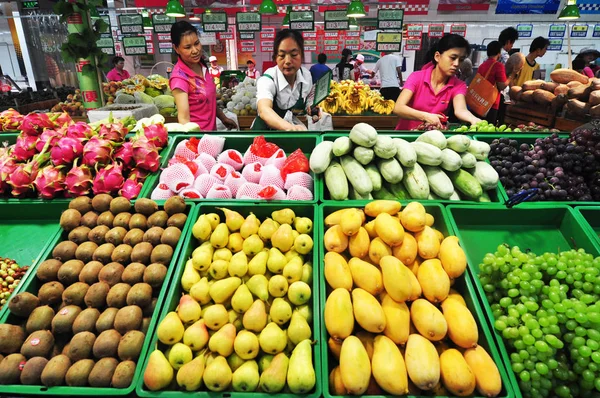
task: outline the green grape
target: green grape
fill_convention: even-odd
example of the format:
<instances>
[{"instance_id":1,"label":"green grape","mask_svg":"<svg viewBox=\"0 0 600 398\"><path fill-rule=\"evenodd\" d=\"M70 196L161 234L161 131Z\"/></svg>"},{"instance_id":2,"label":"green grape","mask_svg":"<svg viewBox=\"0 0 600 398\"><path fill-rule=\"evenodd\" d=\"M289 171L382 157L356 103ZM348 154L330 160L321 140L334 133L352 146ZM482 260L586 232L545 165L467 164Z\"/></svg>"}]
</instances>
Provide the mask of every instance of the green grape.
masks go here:
<instances>
[{"instance_id":1,"label":"green grape","mask_svg":"<svg viewBox=\"0 0 600 398\"><path fill-rule=\"evenodd\" d=\"M538 318L539 325L543 327L546 327L550 325L550 322L548 318L546 317L540 317L542 318Z\"/></svg>"},{"instance_id":2,"label":"green grape","mask_svg":"<svg viewBox=\"0 0 600 398\"><path fill-rule=\"evenodd\" d=\"M600 352L594 352L591 356L592 361L597 364L600 364Z\"/></svg>"},{"instance_id":3,"label":"green grape","mask_svg":"<svg viewBox=\"0 0 600 398\"><path fill-rule=\"evenodd\" d=\"M576 336L581 337L583 337L587 335L587 330L584 328L580 326L578 326L575 330L575 332Z\"/></svg>"},{"instance_id":4,"label":"green grape","mask_svg":"<svg viewBox=\"0 0 600 398\"><path fill-rule=\"evenodd\" d=\"M589 357L582 357L584 356L577 358L577 363L583 368L585 368L589 366L590 361ZM585 347L584 345L583 347Z\"/></svg>"},{"instance_id":5,"label":"green grape","mask_svg":"<svg viewBox=\"0 0 600 398\"><path fill-rule=\"evenodd\" d=\"M518 329L520 336L525 336L529 334L529 328L528 330L527 326L520 326Z\"/></svg>"},{"instance_id":6,"label":"green grape","mask_svg":"<svg viewBox=\"0 0 600 398\"><path fill-rule=\"evenodd\" d=\"M587 329L587 336L591 339L600 342L600 331L595 329Z\"/></svg>"},{"instance_id":7,"label":"green grape","mask_svg":"<svg viewBox=\"0 0 600 398\"><path fill-rule=\"evenodd\" d=\"M549 370L548 365L544 364L546 363L538 362L535 366L537 372L541 375L545 375L549 373Z\"/></svg>"},{"instance_id":8,"label":"green grape","mask_svg":"<svg viewBox=\"0 0 600 398\"><path fill-rule=\"evenodd\" d=\"M539 305L534 301L527 301L525 304L526 307L528 311L533 312L537 311L539 307ZM533 328L535 328L534 326Z\"/></svg>"},{"instance_id":9,"label":"green grape","mask_svg":"<svg viewBox=\"0 0 600 398\"><path fill-rule=\"evenodd\" d=\"M560 303L558 303L553 306L554 310L559 313L563 313L567 311L567 310L564 305L565 304Z\"/></svg>"},{"instance_id":10,"label":"green grape","mask_svg":"<svg viewBox=\"0 0 600 398\"><path fill-rule=\"evenodd\" d=\"M536 339L540 339L543 335L543 332L539 329L533 329L531 332L531 333Z\"/></svg>"},{"instance_id":11,"label":"green grape","mask_svg":"<svg viewBox=\"0 0 600 398\"><path fill-rule=\"evenodd\" d=\"M594 386L596 389L596 390L600 391L600 378L596 378L594 382Z\"/></svg>"},{"instance_id":12,"label":"green grape","mask_svg":"<svg viewBox=\"0 0 600 398\"><path fill-rule=\"evenodd\" d=\"M590 362L588 365L588 369L593 372L598 372L598 371L600 368L600 366L597 366L599 365L593 362Z\"/></svg>"},{"instance_id":13,"label":"green grape","mask_svg":"<svg viewBox=\"0 0 600 398\"><path fill-rule=\"evenodd\" d=\"M549 333L552 334L560 334L560 327L557 325L550 325L549 328Z\"/></svg>"},{"instance_id":14,"label":"green grape","mask_svg":"<svg viewBox=\"0 0 600 398\"><path fill-rule=\"evenodd\" d=\"M548 347L547 343L543 341L537 340L534 345L537 350L541 352L546 352L550 350L550 347Z\"/></svg>"},{"instance_id":15,"label":"green grape","mask_svg":"<svg viewBox=\"0 0 600 398\"><path fill-rule=\"evenodd\" d=\"M523 364L524 363L519 362L511 361L512 362L512 366L511 364L514 373L518 374L522 372L525 368Z\"/></svg>"},{"instance_id":16,"label":"green grape","mask_svg":"<svg viewBox=\"0 0 600 398\"><path fill-rule=\"evenodd\" d=\"M531 380L539 382L539 381L541 378L540 374L535 370L531 370L530 373ZM538 383L538 387L540 386ZM533 387L533 382L532 385Z\"/></svg>"},{"instance_id":17,"label":"green grape","mask_svg":"<svg viewBox=\"0 0 600 398\"><path fill-rule=\"evenodd\" d=\"M526 350L522 350L519 352L519 356L521 360L526 360L530 358L530 355L528 351Z\"/></svg>"},{"instance_id":18,"label":"green grape","mask_svg":"<svg viewBox=\"0 0 600 398\"><path fill-rule=\"evenodd\" d=\"M584 345L585 345L585 340L583 337L579 336L578 336L573 339L572 343L571 343L574 348L578 348Z\"/></svg>"},{"instance_id":19,"label":"green grape","mask_svg":"<svg viewBox=\"0 0 600 398\"><path fill-rule=\"evenodd\" d=\"M511 362L512 363L516 363L521 361L521 358L519 354L515 352L514 352L510 354Z\"/></svg>"},{"instance_id":20,"label":"green grape","mask_svg":"<svg viewBox=\"0 0 600 398\"><path fill-rule=\"evenodd\" d=\"M525 345L522 340L519 339L514 341L514 345L515 349L520 350L525 349L526 346Z\"/></svg>"},{"instance_id":21,"label":"green grape","mask_svg":"<svg viewBox=\"0 0 600 398\"><path fill-rule=\"evenodd\" d=\"M502 331L505 329L506 329L507 326L505 322L498 320L496 320L494 325L497 330Z\"/></svg>"},{"instance_id":22,"label":"green grape","mask_svg":"<svg viewBox=\"0 0 600 398\"><path fill-rule=\"evenodd\" d=\"M557 361L554 359L550 359L548 362L548 366L550 370L554 370L558 368L558 361Z\"/></svg>"},{"instance_id":23,"label":"green grape","mask_svg":"<svg viewBox=\"0 0 600 398\"><path fill-rule=\"evenodd\" d=\"M548 318L550 325L557 325L558 323L558 317L554 315L552 315L548 317Z\"/></svg>"},{"instance_id":24,"label":"green grape","mask_svg":"<svg viewBox=\"0 0 600 398\"><path fill-rule=\"evenodd\" d=\"M520 293L518 289L512 288L513 289L509 289L507 293L509 297L513 298L518 296Z\"/></svg>"},{"instance_id":25,"label":"green grape","mask_svg":"<svg viewBox=\"0 0 600 398\"><path fill-rule=\"evenodd\" d=\"M511 298L507 297L505 297L500 300L500 306L507 308L510 304L511 306L512 302Z\"/></svg>"},{"instance_id":26,"label":"green grape","mask_svg":"<svg viewBox=\"0 0 600 398\"><path fill-rule=\"evenodd\" d=\"M524 382L528 382L530 379L530 373L526 370L525 370L519 373L519 375L520 379Z\"/></svg>"},{"instance_id":27,"label":"green grape","mask_svg":"<svg viewBox=\"0 0 600 398\"><path fill-rule=\"evenodd\" d=\"M577 322L574 320L568 320L565 325L565 326L567 329L572 331L576 329L578 326Z\"/></svg>"},{"instance_id":28,"label":"green grape","mask_svg":"<svg viewBox=\"0 0 600 398\"><path fill-rule=\"evenodd\" d=\"M530 346L534 344L536 340L535 339L532 335L528 334L528 335L523 336L523 341L526 345Z\"/></svg>"},{"instance_id":29,"label":"green grape","mask_svg":"<svg viewBox=\"0 0 600 398\"><path fill-rule=\"evenodd\" d=\"M578 349L580 355L585 358L590 357L592 353L592 349L590 347L583 345L585 346L580 346Z\"/></svg>"}]
</instances>

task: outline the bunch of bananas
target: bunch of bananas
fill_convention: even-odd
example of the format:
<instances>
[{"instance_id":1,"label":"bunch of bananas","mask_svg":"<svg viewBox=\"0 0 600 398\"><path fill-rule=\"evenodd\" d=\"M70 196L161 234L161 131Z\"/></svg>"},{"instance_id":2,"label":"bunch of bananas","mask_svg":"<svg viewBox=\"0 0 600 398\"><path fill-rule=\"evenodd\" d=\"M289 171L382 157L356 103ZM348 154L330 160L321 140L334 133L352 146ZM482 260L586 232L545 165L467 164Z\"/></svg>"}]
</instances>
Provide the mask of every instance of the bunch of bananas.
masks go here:
<instances>
[{"instance_id":1,"label":"bunch of bananas","mask_svg":"<svg viewBox=\"0 0 600 398\"><path fill-rule=\"evenodd\" d=\"M384 115L388 115L391 114L395 106L395 101L391 100L386 100L382 97L378 96L380 97L375 98L373 101L371 108L374 112L380 114Z\"/></svg>"},{"instance_id":2,"label":"bunch of bananas","mask_svg":"<svg viewBox=\"0 0 600 398\"><path fill-rule=\"evenodd\" d=\"M340 110L340 105L343 101L342 97L343 97L341 91L337 90L331 90L329 96L324 99L320 104L321 108L326 112L332 115L338 113L338 110Z\"/></svg>"},{"instance_id":3,"label":"bunch of bananas","mask_svg":"<svg viewBox=\"0 0 600 398\"><path fill-rule=\"evenodd\" d=\"M386 115L391 113L394 107L394 101L385 101L378 91L371 90L370 86L365 84L361 81L357 82L350 80L345 80L341 82L332 81L329 95L320 105L325 112L332 114L341 113L345 113L349 115L360 115L365 111L372 110L377 113Z\"/></svg>"},{"instance_id":4,"label":"bunch of bananas","mask_svg":"<svg viewBox=\"0 0 600 398\"><path fill-rule=\"evenodd\" d=\"M367 97L365 92L357 88L352 88L348 93L345 100L343 104L343 108L348 115L359 115L366 109L367 101Z\"/></svg>"}]
</instances>

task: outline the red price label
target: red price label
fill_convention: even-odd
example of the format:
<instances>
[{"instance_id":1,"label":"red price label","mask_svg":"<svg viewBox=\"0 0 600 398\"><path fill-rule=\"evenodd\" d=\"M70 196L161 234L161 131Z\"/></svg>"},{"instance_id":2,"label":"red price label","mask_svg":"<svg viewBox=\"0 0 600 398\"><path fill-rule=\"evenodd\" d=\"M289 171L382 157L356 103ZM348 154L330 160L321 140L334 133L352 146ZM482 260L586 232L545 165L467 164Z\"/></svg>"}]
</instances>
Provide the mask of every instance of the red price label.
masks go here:
<instances>
[{"instance_id":1,"label":"red price label","mask_svg":"<svg viewBox=\"0 0 600 398\"><path fill-rule=\"evenodd\" d=\"M92 102L96 102L98 99L98 93L94 90L92 91L83 91L82 94L85 102L92 103Z\"/></svg>"}]
</instances>

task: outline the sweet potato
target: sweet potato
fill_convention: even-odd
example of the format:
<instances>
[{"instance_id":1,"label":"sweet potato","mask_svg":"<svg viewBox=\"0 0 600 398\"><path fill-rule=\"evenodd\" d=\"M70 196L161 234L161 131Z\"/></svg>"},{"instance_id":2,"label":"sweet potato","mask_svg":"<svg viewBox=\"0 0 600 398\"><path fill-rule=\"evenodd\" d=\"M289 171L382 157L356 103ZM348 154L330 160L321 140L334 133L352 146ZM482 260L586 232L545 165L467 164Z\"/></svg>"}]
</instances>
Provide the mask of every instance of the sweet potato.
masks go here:
<instances>
[{"instance_id":1,"label":"sweet potato","mask_svg":"<svg viewBox=\"0 0 600 398\"><path fill-rule=\"evenodd\" d=\"M600 105L596 105L592 107L591 107L589 111L590 115L594 118L600 118Z\"/></svg>"},{"instance_id":2,"label":"sweet potato","mask_svg":"<svg viewBox=\"0 0 600 398\"><path fill-rule=\"evenodd\" d=\"M558 96L559 95L565 95L567 94L569 90L569 86L564 84L559 84L556 88L553 93Z\"/></svg>"},{"instance_id":3,"label":"sweet potato","mask_svg":"<svg viewBox=\"0 0 600 398\"><path fill-rule=\"evenodd\" d=\"M548 91L541 89L536 89L538 90L534 90L532 97L534 102L544 106L547 106L551 104L553 99L556 98L554 94Z\"/></svg>"},{"instance_id":4,"label":"sweet potato","mask_svg":"<svg viewBox=\"0 0 600 398\"><path fill-rule=\"evenodd\" d=\"M600 90L596 90L596 91L591 92L589 97L588 102L591 106L599 105L600 103Z\"/></svg>"},{"instance_id":5,"label":"sweet potato","mask_svg":"<svg viewBox=\"0 0 600 398\"><path fill-rule=\"evenodd\" d=\"M541 89L545 90L551 93L554 93L555 89L559 86L559 84L554 82L544 82L541 87Z\"/></svg>"},{"instance_id":6,"label":"sweet potato","mask_svg":"<svg viewBox=\"0 0 600 398\"><path fill-rule=\"evenodd\" d=\"M583 102L576 99L570 99L567 104L567 109L572 113L575 115L580 116L586 116L590 109L590 105L584 102Z\"/></svg>"},{"instance_id":7,"label":"sweet potato","mask_svg":"<svg viewBox=\"0 0 600 398\"><path fill-rule=\"evenodd\" d=\"M529 103L533 102L533 96L534 90L529 90L525 91L522 91L521 94L520 100L524 102L528 102Z\"/></svg>"},{"instance_id":8,"label":"sweet potato","mask_svg":"<svg viewBox=\"0 0 600 398\"><path fill-rule=\"evenodd\" d=\"M523 87L522 85L524 91L540 89L544 83L544 81L542 80L530 80L532 81L528 81L524 82Z\"/></svg>"},{"instance_id":9,"label":"sweet potato","mask_svg":"<svg viewBox=\"0 0 600 398\"><path fill-rule=\"evenodd\" d=\"M572 81L568 83L566 84L568 87L569 88L575 88L580 86L584 84L578 81Z\"/></svg>"},{"instance_id":10,"label":"sweet potato","mask_svg":"<svg viewBox=\"0 0 600 398\"><path fill-rule=\"evenodd\" d=\"M520 101L519 100L523 91L522 87L520 86L512 86L509 91L509 95L512 100L516 102L516 101Z\"/></svg>"},{"instance_id":11,"label":"sweet potato","mask_svg":"<svg viewBox=\"0 0 600 398\"><path fill-rule=\"evenodd\" d=\"M572 81L577 81L584 84L587 84L589 79L588 77L575 71L571 69L562 68L560 69L556 69L552 71L550 76L552 80L557 83L567 84Z\"/></svg>"},{"instance_id":12,"label":"sweet potato","mask_svg":"<svg viewBox=\"0 0 600 398\"><path fill-rule=\"evenodd\" d=\"M581 85L574 88L569 89L567 95L569 99L577 99L584 102L587 102L592 91L590 86L586 85Z\"/></svg>"}]
</instances>

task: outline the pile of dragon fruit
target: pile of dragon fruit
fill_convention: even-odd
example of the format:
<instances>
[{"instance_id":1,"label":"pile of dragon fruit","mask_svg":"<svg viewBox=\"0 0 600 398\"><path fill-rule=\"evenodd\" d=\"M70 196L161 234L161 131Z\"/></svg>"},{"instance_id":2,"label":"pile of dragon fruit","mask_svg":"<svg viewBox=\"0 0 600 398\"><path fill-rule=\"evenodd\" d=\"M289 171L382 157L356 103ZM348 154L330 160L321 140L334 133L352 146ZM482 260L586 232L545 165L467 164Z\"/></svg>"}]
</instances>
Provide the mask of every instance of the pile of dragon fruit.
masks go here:
<instances>
[{"instance_id":1,"label":"pile of dragon fruit","mask_svg":"<svg viewBox=\"0 0 600 398\"><path fill-rule=\"evenodd\" d=\"M0 131L15 131L19 129L23 120L24 116L17 111L11 108L7 110L0 112Z\"/></svg>"},{"instance_id":2,"label":"pile of dragon fruit","mask_svg":"<svg viewBox=\"0 0 600 398\"><path fill-rule=\"evenodd\" d=\"M120 121L110 119L107 123L93 126L83 122L74 123L67 113L57 114L32 113L23 117L20 127L21 132L15 144L5 149L0 156L0 194L21 198L38 196L45 199L60 197L74 197L99 193L118 194L131 199L137 197L148 174L158 170L160 162L159 151L168 144L168 132L162 123L146 126L133 137L126 139L129 129Z\"/></svg>"},{"instance_id":3,"label":"pile of dragon fruit","mask_svg":"<svg viewBox=\"0 0 600 398\"><path fill-rule=\"evenodd\" d=\"M255 137L253 142L244 154L234 149L224 149L226 138L207 134L199 138L193 137L179 142L175 149L173 157L169 160L168 165L160 174L159 183L151 193L151 199L162 200L177 195L187 199L234 199L271 200L312 200L314 183L309 171L309 161L299 148L287 157L285 152L275 144L266 141L264 136Z\"/></svg>"}]
</instances>

